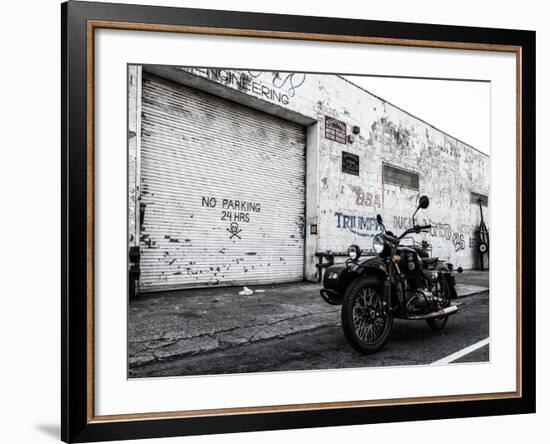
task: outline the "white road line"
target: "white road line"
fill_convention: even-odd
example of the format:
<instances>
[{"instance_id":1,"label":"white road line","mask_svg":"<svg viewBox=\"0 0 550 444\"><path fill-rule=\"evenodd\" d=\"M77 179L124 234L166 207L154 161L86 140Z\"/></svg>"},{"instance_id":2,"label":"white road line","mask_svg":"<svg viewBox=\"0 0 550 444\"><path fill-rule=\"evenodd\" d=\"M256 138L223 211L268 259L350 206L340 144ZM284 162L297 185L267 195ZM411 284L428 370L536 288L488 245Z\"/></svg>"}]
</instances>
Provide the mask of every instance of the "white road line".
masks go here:
<instances>
[{"instance_id":1,"label":"white road line","mask_svg":"<svg viewBox=\"0 0 550 444\"><path fill-rule=\"evenodd\" d=\"M490 341L489 337L484 339L465 348L447 356L430 364L433 365L448 364L488 344Z\"/></svg>"}]
</instances>

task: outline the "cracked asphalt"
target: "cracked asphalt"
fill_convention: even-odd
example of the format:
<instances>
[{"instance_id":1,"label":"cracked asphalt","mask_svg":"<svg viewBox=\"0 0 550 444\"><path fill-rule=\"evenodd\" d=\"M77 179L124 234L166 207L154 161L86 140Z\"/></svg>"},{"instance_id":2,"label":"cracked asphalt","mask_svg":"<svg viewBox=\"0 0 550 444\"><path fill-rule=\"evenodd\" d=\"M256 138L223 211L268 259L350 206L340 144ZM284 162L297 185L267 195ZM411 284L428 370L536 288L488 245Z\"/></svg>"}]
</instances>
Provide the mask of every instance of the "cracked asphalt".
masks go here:
<instances>
[{"instance_id":1,"label":"cracked asphalt","mask_svg":"<svg viewBox=\"0 0 550 444\"><path fill-rule=\"evenodd\" d=\"M340 308L327 305L319 296L320 285L308 283L289 284L257 287L250 287L256 290L265 290L249 296L238 295L239 288L221 288L192 290L163 293L137 298L130 302L128 318L128 347L130 368L152 362L228 348L249 343L313 329L336 322Z\"/></svg>"},{"instance_id":2,"label":"cracked asphalt","mask_svg":"<svg viewBox=\"0 0 550 444\"><path fill-rule=\"evenodd\" d=\"M364 356L353 350L345 340L340 323L340 307L327 305L319 296L320 284L300 283L254 287L255 293L249 296L238 296L239 288L223 288L177 291L143 296L130 301L128 316L128 359L129 378L240 373L246 372L304 370L399 365L429 364L487 337L489 333L489 291L484 291L459 299L460 311L449 320L447 328L440 332L432 332L424 321L408 321L396 320L389 340L384 349L374 355ZM488 284L488 273L469 272L457 277L457 283L467 286ZM456 360L456 362L471 362L488 361L490 347L486 346Z\"/></svg>"}]
</instances>

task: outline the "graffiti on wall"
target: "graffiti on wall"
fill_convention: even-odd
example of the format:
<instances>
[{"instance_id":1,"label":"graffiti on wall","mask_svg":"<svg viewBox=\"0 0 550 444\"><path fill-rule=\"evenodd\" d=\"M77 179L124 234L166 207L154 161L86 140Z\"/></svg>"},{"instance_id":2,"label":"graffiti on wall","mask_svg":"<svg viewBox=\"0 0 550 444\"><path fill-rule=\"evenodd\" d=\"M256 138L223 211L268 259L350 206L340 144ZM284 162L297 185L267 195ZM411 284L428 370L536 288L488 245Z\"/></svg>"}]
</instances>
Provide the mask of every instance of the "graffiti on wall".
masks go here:
<instances>
[{"instance_id":1,"label":"graffiti on wall","mask_svg":"<svg viewBox=\"0 0 550 444\"><path fill-rule=\"evenodd\" d=\"M413 226L412 218L410 217L397 216L393 216L393 225L395 229L397 229L404 230Z\"/></svg>"},{"instance_id":2,"label":"graffiti on wall","mask_svg":"<svg viewBox=\"0 0 550 444\"><path fill-rule=\"evenodd\" d=\"M346 229L357 235L364 236L372 236L382 230L375 217L360 216L345 214L341 212L336 212L337 222L336 227L339 229Z\"/></svg>"},{"instance_id":3,"label":"graffiti on wall","mask_svg":"<svg viewBox=\"0 0 550 444\"><path fill-rule=\"evenodd\" d=\"M460 251L465 249L465 244L464 235L457 232L454 232L452 237L452 241L456 252Z\"/></svg>"},{"instance_id":4,"label":"graffiti on wall","mask_svg":"<svg viewBox=\"0 0 550 444\"><path fill-rule=\"evenodd\" d=\"M424 219L421 221L417 219L417 224L426 225L428 224L433 225L427 234L431 237L440 238L440 239L451 242L455 251L458 252L465 250L467 243L469 248L477 248L479 243L478 236L476 232L476 226L468 224L458 224L454 230L451 225L445 222L435 222L430 219L428 220ZM393 216L393 228L396 230L404 230L413 226L412 218L407 216Z\"/></svg>"},{"instance_id":5,"label":"graffiti on wall","mask_svg":"<svg viewBox=\"0 0 550 444\"><path fill-rule=\"evenodd\" d=\"M229 69L209 68L183 67L182 69L193 74L224 85L229 86L264 99L285 105L289 104L291 98L295 96L297 89L305 83L306 74L298 73L264 72L249 71L245 72L237 71Z\"/></svg>"},{"instance_id":6,"label":"graffiti on wall","mask_svg":"<svg viewBox=\"0 0 550 444\"><path fill-rule=\"evenodd\" d=\"M340 212L336 212L336 228L341 229L346 229L357 235L364 236L372 236L381 231L381 229L375 217L361 216L353 215ZM424 225L429 224L433 227L426 233L431 237L439 238L452 243L455 253L466 249L466 235L460 232L453 230L450 224L442 222L436 222L424 219L421 223L418 219L416 223ZM413 226L412 218L407 216L393 216L393 228L397 230L404 230ZM470 247L475 239L469 238Z\"/></svg>"},{"instance_id":7,"label":"graffiti on wall","mask_svg":"<svg viewBox=\"0 0 550 444\"><path fill-rule=\"evenodd\" d=\"M371 192L363 190L360 186L354 185L349 185L350 189L352 190L356 197L356 202L355 200L356 205L361 206L377 208L381 208L382 204L381 203L381 198L380 194L375 194Z\"/></svg>"},{"instance_id":8,"label":"graffiti on wall","mask_svg":"<svg viewBox=\"0 0 550 444\"><path fill-rule=\"evenodd\" d=\"M458 232L453 232L450 224L441 222L436 222L424 219L421 223L418 219L416 223L424 225L431 224L431 229L427 232L431 237L435 237L450 241L452 242L457 252L458 251L464 249L465 244L464 235ZM413 226L413 221L411 217L403 216L393 216L393 225L395 229L404 230Z\"/></svg>"},{"instance_id":9,"label":"graffiti on wall","mask_svg":"<svg viewBox=\"0 0 550 444\"><path fill-rule=\"evenodd\" d=\"M440 238L451 241L453 235L453 231L450 224L441 222L435 222L430 219L430 220L423 219L421 223L419 219L416 219L416 223L420 225L431 225L431 229L427 233L432 237L436 237ZM406 230L404 229L410 228L414 225L411 217L405 216L393 216L393 225L395 229Z\"/></svg>"},{"instance_id":10,"label":"graffiti on wall","mask_svg":"<svg viewBox=\"0 0 550 444\"><path fill-rule=\"evenodd\" d=\"M451 227L448 223L434 222L431 220L427 223L431 225L430 236L443 238L447 240L451 240L452 236L452 232L453 232Z\"/></svg>"},{"instance_id":11,"label":"graffiti on wall","mask_svg":"<svg viewBox=\"0 0 550 444\"><path fill-rule=\"evenodd\" d=\"M294 97L296 90L302 86L305 82L306 78L306 74L302 73L284 73L276 71L271 72L265 73L271 76L271 84L275 87L287 91L290 97ZM264 72L258 71L248 71L248 75L254 78L260 77Z\"/></svg>"}]
</instances>

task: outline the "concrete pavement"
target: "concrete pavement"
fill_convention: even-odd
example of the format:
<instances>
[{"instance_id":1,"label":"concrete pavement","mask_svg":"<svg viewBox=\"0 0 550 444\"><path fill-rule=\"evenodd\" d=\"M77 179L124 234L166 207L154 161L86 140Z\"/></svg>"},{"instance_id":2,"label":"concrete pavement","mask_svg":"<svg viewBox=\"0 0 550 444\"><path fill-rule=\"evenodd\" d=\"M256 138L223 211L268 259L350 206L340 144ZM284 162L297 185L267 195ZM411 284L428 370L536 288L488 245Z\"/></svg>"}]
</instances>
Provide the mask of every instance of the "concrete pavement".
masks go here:
<instances>
[{"instance_id":1,"label":"concrete pavement","mask_svg":"<svg viewBox=\"0 0 550 444\"><path fill-rule=\"evenodd\" d=\"M434 332L422 321L414 322L395 319L387 344L379 351L371 355L364 355L354 350L344 337L341 325L328 325L312 330L289 335L281 339L276 338L253 342L245 345L162 361L156 361L130 369L130 378L176 376L230 374L259 372L269 372L395 366L429 365L447 358L489 336L488 291L472 297L464 298L460 301L461 307L460 315L452 316L444 330ZM489 344L450 362L458 364L489 361Z\"/></svg>"},{"instance_id":2,"label":"concrete pavement","mask_svg":"<svg viewBox=\"0 0 550 444\"><path fill-rule=\"evenodd\" d=\"M337 326L340 322L340 306L329 306L319 296L320 284L301 282L297 283L260 286L250 286L254 293L248 296L238 295L242 287L229 287L176 291L143 295L130 301L128 320L128 357L130 369L147 364L210 352L218 352L233 347L276 338L282 339L290 335L306 332L325 327ZM488 290L488 272L466 272L456 277L459 297L471 296Z\"/></svg>"}]
</instances>

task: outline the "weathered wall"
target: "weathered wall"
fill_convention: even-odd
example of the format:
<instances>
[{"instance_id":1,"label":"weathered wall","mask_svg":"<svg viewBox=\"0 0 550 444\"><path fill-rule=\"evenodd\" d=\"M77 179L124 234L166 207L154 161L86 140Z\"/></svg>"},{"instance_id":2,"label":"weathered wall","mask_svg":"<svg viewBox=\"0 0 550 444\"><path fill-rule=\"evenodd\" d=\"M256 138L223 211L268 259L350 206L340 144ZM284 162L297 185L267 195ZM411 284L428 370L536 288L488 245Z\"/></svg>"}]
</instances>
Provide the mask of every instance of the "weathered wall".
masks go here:
<instances>
[{"instance_id":1,"label":"weathered wall","mask_svg":"<svg viewBox=\"0 0 550 444\"><path fill-rule=\"evenodd\" d=\"M410 218L421 194L430 196L430 208L417 214L419 223L429 223L434 226L428 235L414 235L418 241L426 239L433 245L433 254L465 268L472 268L478 260L474 231L479 227L480 217L478 205L470 203L470 191L489 196L490 164L488 156L426 124L403 111L371 95L340 79L340 83L339 87L324 88L327 97L319 111L321 115L328 114L346 122L349 129L352 125L360 126L361 132L353 144L344 145L325 139L321 145L320 180L321 184L320 207L321 221L319 243L319 250L344 251L351 242L370 249L371 240L377 229L375 219L376 213L381 213L388 228L397 234L413 224ZM383 162L419 174L419 191L384 183L382 179ZM360 160L359 176L341 173L340 163L342 150L357 154ZM335 102L341 104L346 95L360 98L338 107L333 106ZM485 222L489 227L489 211L484 207ZM329 100L332 95L342 100Z\"/></svg>"},{"instance_id":2,"label":"weathered wall","mask_svg":"<svg viewBox=\"0 0 550 444\"><path fill-rule=\"evenodd\" d=\"M139 244L139 175L141 135L141 76L142 68L131 64L128 68L128 80L127 84L128 90L128 234L127 232L129 246L135 246Z\"/></svg>"},{"instance_id":3,"label":"weathered wall","mask_svg":"<svg viewBox=\"0 0 550 444\"><path fill-rule=\"evenodd\" d=\"M330 75L160 67L146 67L156 74L301 124L307 127L306 230L306 278L315 280L315 251L345 252L352 242L368 249L377 230L375 219L377 213L381 213L389 230L399 233L411 224L410 218L421 194L430 196L431 206L418 214L418 223L430 223L434 226L429 234L415 235L417 240L427 239L433 246L433 254L465 268L472 268L477 262L476 238L474 233L480 222L479 206L470 202L470 191L489 196L490 164L488 156L444 133L336 75ZM419 174L419 191L385 183L381 180L383 162ZM352 126L361 129L352 142L340 143L325 136L325 116L334 118L345 124L346 135L352 134ZM342 172L342 151L357 155L359 159L359 175ZM490 230L489 209L484 207L485 221ZM317 224L317 234L310 234L310 228Z\"/></svg>"}]
</instances>

